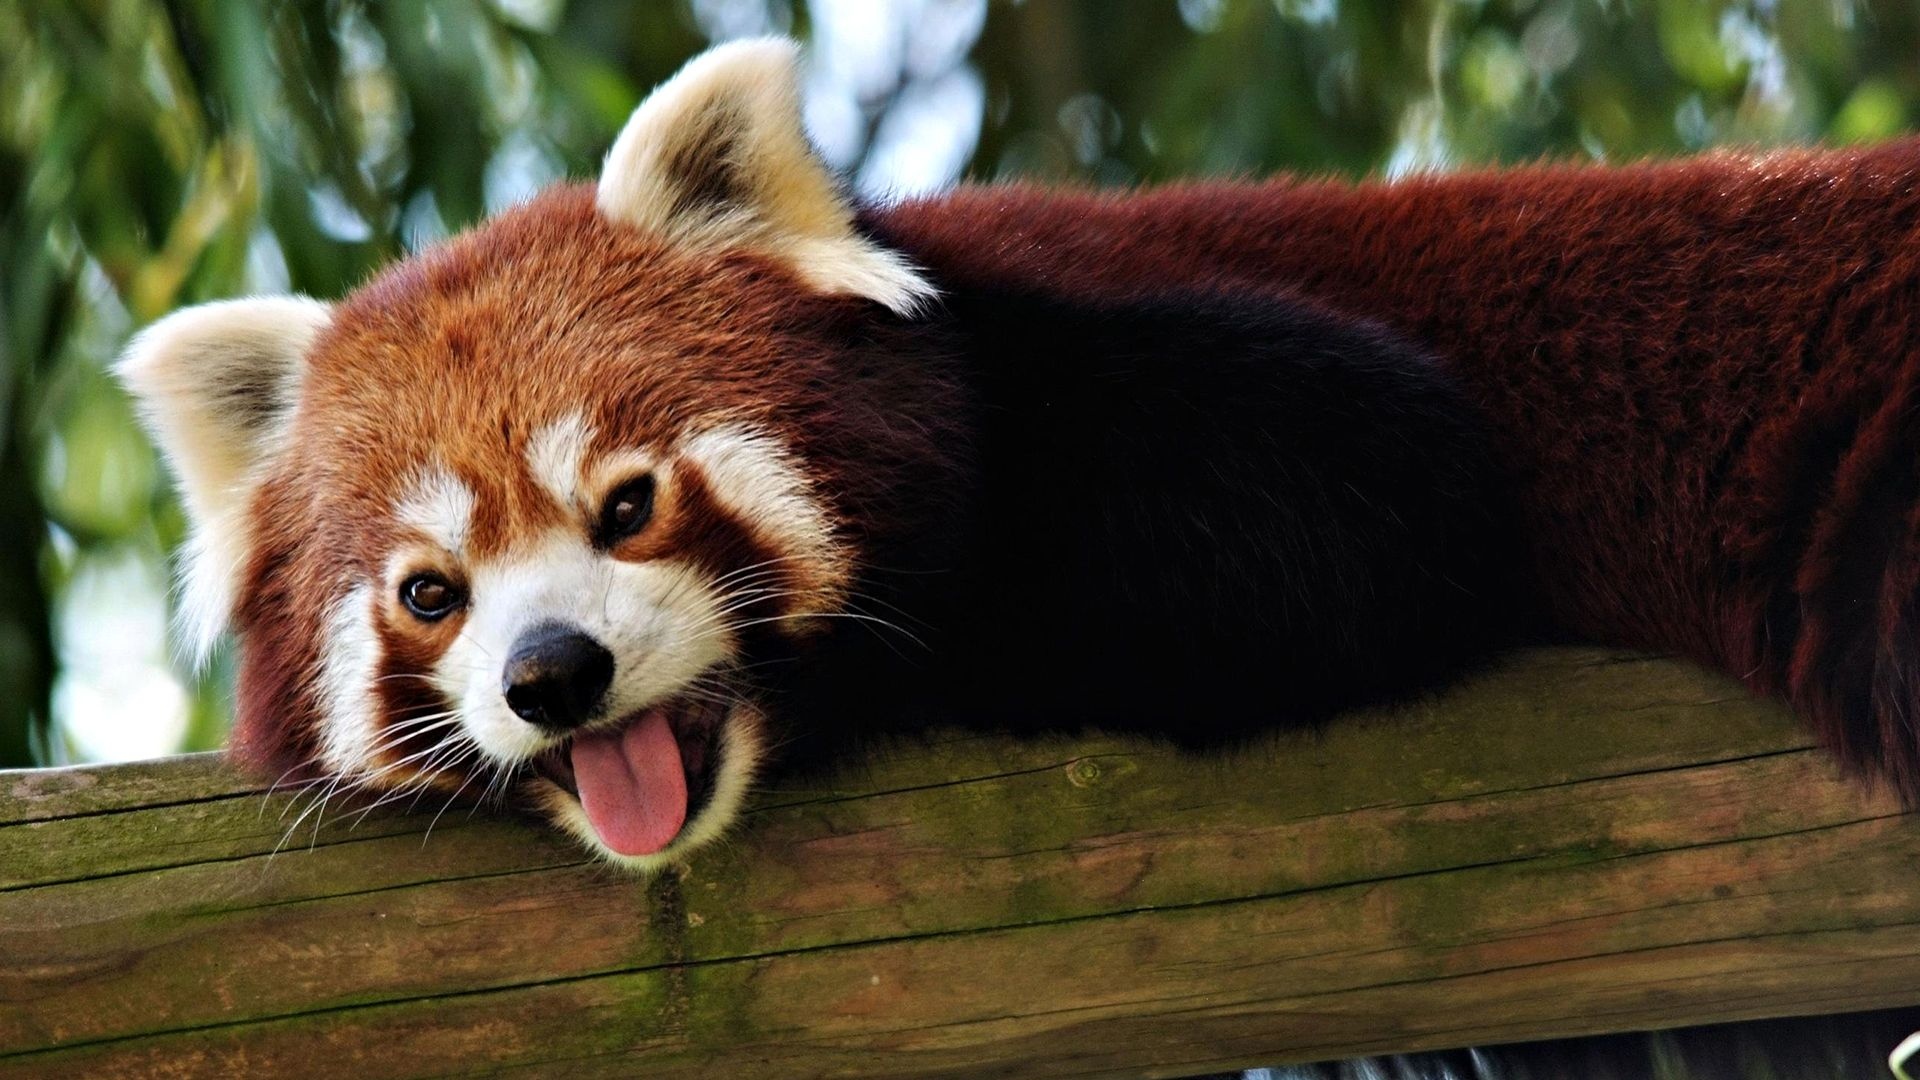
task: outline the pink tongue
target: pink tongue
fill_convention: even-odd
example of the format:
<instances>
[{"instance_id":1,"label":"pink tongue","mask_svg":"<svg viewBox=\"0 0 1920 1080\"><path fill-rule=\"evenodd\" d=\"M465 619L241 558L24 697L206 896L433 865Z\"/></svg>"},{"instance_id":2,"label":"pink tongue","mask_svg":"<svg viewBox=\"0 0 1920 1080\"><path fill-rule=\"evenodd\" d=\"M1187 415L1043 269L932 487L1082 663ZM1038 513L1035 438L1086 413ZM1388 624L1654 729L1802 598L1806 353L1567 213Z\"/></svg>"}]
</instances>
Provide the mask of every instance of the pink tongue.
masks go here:
<instances>
[{"instance_id":1,"label":"pink tongue","mask_svg":"<svg viewBox=\"0 0 1920 1080\"><path fill-rule=\"evenodd\" d=\"M681 830L687 811L687 792L680 750L664 713L652 709L622 732L581 734L571 744L571 760L582 805L589 820L602 842L619 854L634 856L652 854L667 846Z\"/></svg>"}]
</instances>

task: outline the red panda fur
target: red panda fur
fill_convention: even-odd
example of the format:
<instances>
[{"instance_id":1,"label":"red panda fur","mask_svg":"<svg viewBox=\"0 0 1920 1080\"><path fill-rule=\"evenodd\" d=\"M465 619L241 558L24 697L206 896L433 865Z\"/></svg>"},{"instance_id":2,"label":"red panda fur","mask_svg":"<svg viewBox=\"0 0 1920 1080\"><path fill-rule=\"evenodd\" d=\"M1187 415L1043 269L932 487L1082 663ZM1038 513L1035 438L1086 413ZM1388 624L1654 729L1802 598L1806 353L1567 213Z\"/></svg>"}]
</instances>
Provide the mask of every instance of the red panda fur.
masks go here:
<instances>
[{"instance_id":1,"label":"red panda fur","mask_svg":"<svg viewBox=\"0 0 1920 1080\"><path fill-rule=\"evenodd\" d=\"M870 230L923 265L942 286L1027 285L1074 296L1133 296L1176 285L1283 290L1396 329L1440 357L1487 414L1497 453L1512 474L1534 589L1559 628L1585 638L1678 653L1729 671L1758 690L1785 695L1849 766L1883 777L1909 801L1920 799L1920 311L1920 139L1867 148L1703 157L1622 167L1554 165L1360 183L1287 179L1258 184L1188 184L1135 193L1054 191L1022 186L971 187L869 213Z\"/></svg>"}]
</instances>

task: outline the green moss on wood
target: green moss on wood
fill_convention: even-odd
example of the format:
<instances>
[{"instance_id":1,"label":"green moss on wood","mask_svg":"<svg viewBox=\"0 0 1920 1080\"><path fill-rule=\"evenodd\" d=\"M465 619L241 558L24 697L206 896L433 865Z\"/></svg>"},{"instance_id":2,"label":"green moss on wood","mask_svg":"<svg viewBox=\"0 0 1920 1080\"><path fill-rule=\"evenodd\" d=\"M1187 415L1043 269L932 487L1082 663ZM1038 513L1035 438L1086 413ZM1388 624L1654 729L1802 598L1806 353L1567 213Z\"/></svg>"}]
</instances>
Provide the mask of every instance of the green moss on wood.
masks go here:
<instances>
[{"instance_id":1,"label":"green moss on wood","mask_svg":"<svg viewBox=\"0 0 1920 1080\"><path fill-rule=\"evenodd\" d=\"M996 1061L1033 1073L1173 1074L1198 1068L1720 1019L1920 1000L1920 893L1904 885L1920 852L1920 830L1895 807L1843 781L1783 712L1706 673L1672 662L1586 650L1551 650L1517 658L1443 697L1210 758L1114 737L1020 743L960 736L893 748L813 790L766 797L739 838L679 874L637 883L583 861L568 841L515 821L448 817L422 845L428 816L380 812L353 829L341 818L277 855L285 797L264 798L200 758L89 779L1 777L0 930L0 1075L203 1074L300 1062L308 1075L415 1076L451 1063L582 1075L706 1075L735 1068L831 1075L972 1075Z\"/></svg>"}]
</instances>

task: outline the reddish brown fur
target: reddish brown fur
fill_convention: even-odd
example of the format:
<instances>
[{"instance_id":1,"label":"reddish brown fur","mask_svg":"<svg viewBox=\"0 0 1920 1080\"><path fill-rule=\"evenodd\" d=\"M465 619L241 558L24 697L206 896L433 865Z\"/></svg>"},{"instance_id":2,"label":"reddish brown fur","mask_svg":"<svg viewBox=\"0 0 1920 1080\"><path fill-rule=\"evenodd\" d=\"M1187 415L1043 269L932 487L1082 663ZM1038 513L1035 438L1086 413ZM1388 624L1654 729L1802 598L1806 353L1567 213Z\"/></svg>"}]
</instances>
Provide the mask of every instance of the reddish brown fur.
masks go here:
<instances>
[{"instance_id":1,"label":"reddish brown fur","mask_svg":"<svg viewBox=\"0 0 1920 1080\"><path fill-rule=\"evenodd\" d=\"M1140 194L1063 193L1016 187L973 188L875 214L870 226L949 284L1033 283L1075 294L1131 295L1199 283L1283 288L1398 328L1445 357L1485 405L1517 481L1540 594L1557 623L1580 636L1688 654L1790 698L1849 763L1886 775L1908 798L1920 797L1919 668L1920 474L1920 139L1873 148L1705 158L1621 168L1550 166L1353 185L1325 180L1179 186Z\"/></svg>"}]
</instances>

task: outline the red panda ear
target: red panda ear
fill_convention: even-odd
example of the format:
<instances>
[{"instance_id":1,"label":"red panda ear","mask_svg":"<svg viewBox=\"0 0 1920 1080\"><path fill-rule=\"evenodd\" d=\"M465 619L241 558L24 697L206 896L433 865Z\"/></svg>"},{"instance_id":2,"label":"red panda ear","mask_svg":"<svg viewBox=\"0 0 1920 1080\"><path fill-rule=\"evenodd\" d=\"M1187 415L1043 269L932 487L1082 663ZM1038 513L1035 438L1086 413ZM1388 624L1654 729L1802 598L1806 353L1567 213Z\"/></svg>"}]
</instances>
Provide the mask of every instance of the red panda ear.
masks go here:
<instances>
[{"instance_id":1,"label":"red panda ear","mask_svg":"<svg viewBox=\"0 0 1920 1080\"><path fill-rule=\"evenodd\" d=\"M302 381L305 354L331 318L328 306L302 297L247 299L206 304L176 312L139 333L116 366L116 374L134 395L146 426L172 467L192 528L182 565L182 628L196 659L203 659L230 616L235 583L251 549L247 508L266 463L282 446Z\"/></svg>"},{"instance_id":2,"label":"red panda ear","mask_svg":"<svg viewBox=\"0 0 1920 1080\"><path fill-rule=\"evenodd\" d=\"M814 154L804 134L798 95L798 48L792 41L769 38L731 42L699 55L639 105L607 155L598 186L597 202L602 214L694 247L747 247L781 257L806 281L825 292L863 296L908 315L935 290L904 258L861 235L854 226L852 208L832 176Z\"/></svg>"}]
</instances>

